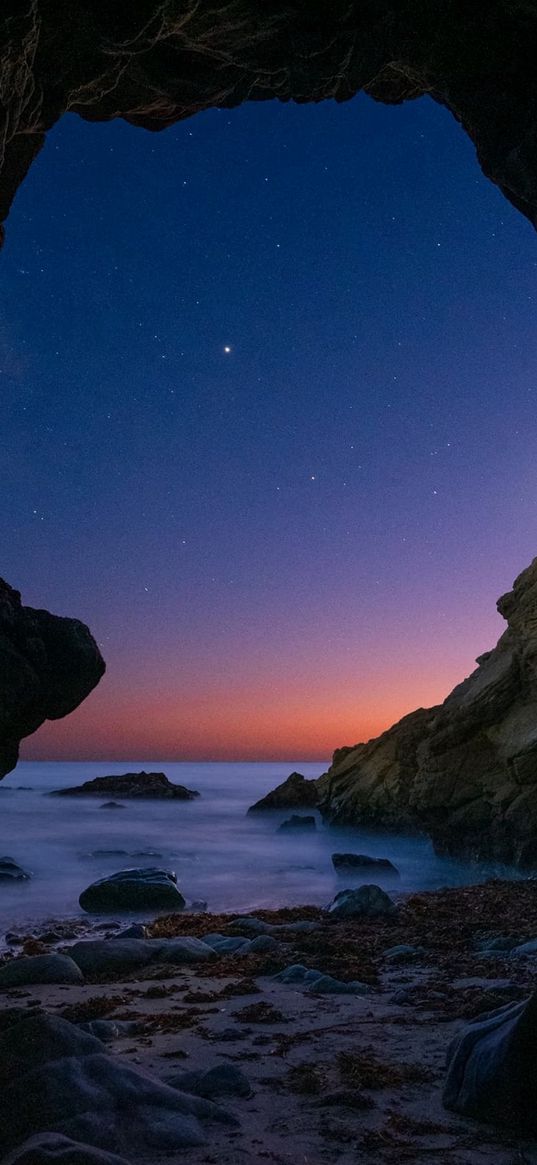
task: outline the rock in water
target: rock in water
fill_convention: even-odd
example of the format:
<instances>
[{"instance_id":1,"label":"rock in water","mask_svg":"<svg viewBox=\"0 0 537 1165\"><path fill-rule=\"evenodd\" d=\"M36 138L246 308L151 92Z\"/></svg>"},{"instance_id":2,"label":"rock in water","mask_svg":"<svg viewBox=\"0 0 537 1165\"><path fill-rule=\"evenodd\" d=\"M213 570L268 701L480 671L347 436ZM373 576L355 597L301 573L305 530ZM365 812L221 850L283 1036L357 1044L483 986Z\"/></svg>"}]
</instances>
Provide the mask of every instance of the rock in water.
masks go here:
<instances>
[{"instance_id":1,"label":"rock in water","mask_svg":"<svg viewBox=\"0 0 537 1165\"><path fill-rule=\"evenodd\" d=\"M316 821L314 816L308 816L292 815L289 819L285 820L278 828L277 832L312 830L316 830Z\"/></svg>"},{"instance_id":2,"label":"rock in water","mask_svg":"<svg viewBox=\"0 0 537 1165\"><path fill-rule=\"evenodd\" d=\"M34 732L47 719L58 719L70 713L85 699L104 673L105 665L97 646L87 627L77 620L55 616L46 611L22 606L20 594L0 578L0 779L16 766L20 740Z\"/></svg>"},{"instance_id":3,"label":"rock in water","mask_svg":"<svg viewBox=\"0 0 537 1165\"><path fill-rule=\"evenodd\" d=\"M364 870L376 870L384 875L399 876L399 871L390 860L383 858L375 858L360 854L346 853L334 853L332 856L332 862L335 869L343 874L353 871L358 873Z\"/></svg>"},{"instance_id":4,"label":"rock in water","mask_svg":"<svg viewBox=\"0 0 537 1165\"><path fill-rule=\"evenodd\" d=\"M528 1001L507 1005L483 1018L474 1020L453 1041L449 1049L447 1076L443 1097L445 1107L460 1114L490 1123L515 1127L520 1135L536 1135L537 1128L537 994Z\"/></svg>"},{"instance_id":5,"label":"rock in water","mask_svg":"<svg viewBox=\"0 0 537 1165\"><path fill-rule=\"evenodd\" d=\"M396 905L382 889L375 885L364 885L357 889L344 889L339 892L328 907L328 911L332 917L350 918L390 916L396 913Z\"/></svg>"},{"instance_id":6,"label":"rock in water","mask_svg":"<svg viewBox=\"0 0 537 1165\"><path fill-rule=\"evenodd\" d=\"M481 859L490 859L530 866L537 865L537 620L537 558L515 581L513 590L498 601L498 610L507 621L507 628L494 649L478 658L478 668L448 696L440 707L413 712L375 740L335 752L332 767L324 780L326 795L320 811L332 825L369 825L393 829L421 829L429 833L437 851Z\"/></svg>"},{"instance_id":7,"label":"rock in water","mask_svg":"<svg viewBox=\"0 0 537 1165\"><path fill-rule=\"evenodd\" d=\"M100 796L119 797L123 799L147 798L191 800L199 796L198 792L177 784L172 784L163 772L141 772L95 778L78 786L56 790L50 795L61 796Z\"/></svg>"},{"instance_id":8,"label":"rock in water","mask_svg":"<svg viewBox=\"0 0 537 1165\"><path fill-rule=\"evenodd\" d=\"M7 1153L22 1141L43 1132L58 1133L89 1145L106 1146L108 1151L126 1153L135 1160L151 1159L160 1153L205 1144L206 1134L201 1122L210 1119L237 1123L229 1114L209 1101L179 1092L129 1064L108 1055L102 1042L65 1020L41 1012L14 1024L0 1034L0 1084L2 1091L2 1121L0 1125L0 1152Z\"/></svg>"},{"instance_id":9,"label":"rock in water","mask_svg":"<svg viewBox=\"0 0 537 1165\"><path fill-rule=\"evenodd\" d=\"M31 875L22 868L10 857L0 857L0 880L11 881L25 881L30 879Z\"/></svg>"},{"instance_id":10,"label":"rock in water","mask_svg":"<svg viewBox=\"0 0 537 1165\"><path fill-rule=\"evenodd\" d=\"M320 798L316 780L307 780L301 773L293 772L286 780L249 808L248 813L273 810L277 809L316 808Z\"/></svg>"},{"instance_id":11,"label":"rock in water","mask_svg":"<svg viewBox=\"0 0 537 1165\"><path fill-rule=\"evenodd\" d=\"M185 900L177 887L175 874L161 869L148 867L121 871L92 883L79 897L79 905L86 911L92 913L123 911L168 909L172 911L182 910L185 905Z\"/></svg>"}]
</instances>

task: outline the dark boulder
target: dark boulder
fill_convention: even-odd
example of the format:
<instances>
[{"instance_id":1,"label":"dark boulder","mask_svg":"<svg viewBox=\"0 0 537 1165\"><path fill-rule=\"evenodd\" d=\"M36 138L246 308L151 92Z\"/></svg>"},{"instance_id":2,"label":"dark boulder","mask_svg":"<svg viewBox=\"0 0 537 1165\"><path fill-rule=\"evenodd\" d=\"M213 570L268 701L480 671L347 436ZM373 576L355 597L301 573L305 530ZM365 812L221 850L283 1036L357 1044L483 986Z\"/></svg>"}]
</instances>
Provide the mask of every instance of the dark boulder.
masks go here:
<instances>
[{"instance_id":1,"label":"dark boulder","mask_svg":"<svg viewBox=\"0 0 537 1165\"><path fill-rule=\"evenodd\" d=\"M72 958L67 955L56 953L12 959L0 967L0 988L6 988L31 984L75 984L83 982L83 976L79 968Z\"/></svg>"},{"instance_id":2,"label":"dark boulder","mask_svg":"<svg viewBox=\"0 0 537 1165\"><path fill-rule=\"evenodd\" d=\"M0 1124L0 1152L8 1152L25 1139L42 1132L60 1133L84 1144L106 1147L107 1151L126 1153L136 1160L206 1143L206 1134L201 1122L213 1119L236 1124L235 1119L209 1101L171 1089L141 1070L108 1055L102 1042L65 1020L41 1012L9 1027L0 1034L0 1086L2 1094L2 1120Z\"/></svg>"},{"instance_id":3,"label":"dark boulder","mask_svg":"<svg viewBox=\"0 0 537 1165\"><path fill-rule=\"evenodd\" d=\"M383 858L376 858L361 854L347 853L334 853L332 856L332 862L337 872L345 875L352 871L358 874L363 871L375 871L386 876L399 876L399 871L390 860Z\"/></svg>"},{"instance_id":4,"label":"dark boulder","mask_svg":"<svg viewBox=\"0 0 537 1165\"><path fill-rule=\"evenodd\" d=\"M314 816L308 816L292 815L289 819L285 820L278 828L277 832L312 830L316 830L316 820Z\"/></svg>"},{"instance_id":5,"label":"dark boulder","mask_svg":"<svg viewBox=\"0 0 537 1165\"><path fill-rule=\"evenodd\" d=\"M124 870L100 879L93 883L80 894L79 903L83 910L92 913L144 910L163 910L178 911L184 909L185 901L176 884L176 875L172 872L156 868L150 867Z\"/></svg>"},{"instance_id":6,"label":"dark boulder","mask_svg":"<svg viewBox=\"0 0 537 1165\"><path fill-rule=\"evenodd\" d=\"M537 994L529 1000L507 1005L494 1012L473 1021L453 1040L448 1052L447 1076L443 1097L445 1107L462 1115L493 1124L507 1125L516 1128L518 1135L537 1135Z\"/></svg>"},{"instance_id":7,"label":"dark boulder","mask_svg":"<svg viewBox=\"0 0 537 1165\"><path fill-rule=\"evenodd\" d=\"M16 766L20 740L36 731L45 720L62 718L71 712L85 699L104 673L105 665L94 639L86 626L77 620L55 616L46 611L22 606L20 593L0 579L0 778Z\"/></svg>"},{"instance_id":8,"label":"dark boulder","mask_svg":"<svg viewBox=\"0 0 537 1165\"><path fill-rule=\"evenodd\" d=\"M163 772L142 772L99 777L77 786L55 790L51 795L58 796L106 796L124 799L170 799L191 800L199 796L198 792L177 784L172 784Z\"/></svg>"},{"instance_id":9,"label":"dark boulder","mask_svg":"<svg viewBox=\"0 0 537 1165\"><path fill-rule=\"evenodd\" d=\"M248 813L276 810L284 810L300 808L316 808L320 800L316 780L307 780L301 773L293 772L286 780L249 808Z\"/></svg>"},{"instance_id":10,"label":"dark boulder","mask_svg":"<svg viewBox=\"0 0 537 1165\"><path fill-rule=\"evenodd\" d=\"M5 856L0 858L0 881L25 881L30 879L31 875L21 867L10 857Z\"/></svg>"},{"instance_id":11,"label":"dark boulder","mask_svg":"<svg viewBox=\"0 0 537 1165\"><path fill-rule=\"evenodd\" d=\"M162 962L177 966L182 965L194 964L210 960L215 957L213 949L204 942L192 936L183 936L167 939L142 939L119 937L115 938L79 941L70 948L71 957L86 977L112 976L145 966L153 962Z\"/></svg>"},{"instance_id":12,"label":"dark boulder","mask_svg":"<svg viewBox=\"0 0 537 1165\"><path fill-rule=\"evenodd\" d=\"M395 904L381 888L375 885L364 885L357 889L344 889L337 894L327 909L331 916L337 918L382 917L394 915L397 909Z\"/></svg>"}]
</instances>

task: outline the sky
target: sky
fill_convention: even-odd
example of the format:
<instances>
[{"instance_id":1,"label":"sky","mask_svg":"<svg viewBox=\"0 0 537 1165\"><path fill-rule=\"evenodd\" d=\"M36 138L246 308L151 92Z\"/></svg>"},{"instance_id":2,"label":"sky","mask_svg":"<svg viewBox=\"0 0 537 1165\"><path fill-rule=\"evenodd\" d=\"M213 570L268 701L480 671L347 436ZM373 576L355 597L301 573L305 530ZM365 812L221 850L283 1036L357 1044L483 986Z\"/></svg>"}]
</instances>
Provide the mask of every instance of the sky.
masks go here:
<instances>
[{"instance_id":1,"label":"sky","mask_svg":"<svg viewBox=\"0 0 537 1165\"><path fill-rule=\"evenodd\" d=\"M328 759L335 747L371 737L417 706L439 703L504 629L494 603L537 552L537 248L534 230L481 174L471 144L449 113L428 99L388 108L361 96L343 105L248 104L233 111L210 111L156 136L118 121L95 126L68 114L54 129L15 201L0 262L0 509L1 573L29 604L88 622L107 662L106 678L75 714L39 730L22 748L26 759Z\"/></svg>"}]
</instances>

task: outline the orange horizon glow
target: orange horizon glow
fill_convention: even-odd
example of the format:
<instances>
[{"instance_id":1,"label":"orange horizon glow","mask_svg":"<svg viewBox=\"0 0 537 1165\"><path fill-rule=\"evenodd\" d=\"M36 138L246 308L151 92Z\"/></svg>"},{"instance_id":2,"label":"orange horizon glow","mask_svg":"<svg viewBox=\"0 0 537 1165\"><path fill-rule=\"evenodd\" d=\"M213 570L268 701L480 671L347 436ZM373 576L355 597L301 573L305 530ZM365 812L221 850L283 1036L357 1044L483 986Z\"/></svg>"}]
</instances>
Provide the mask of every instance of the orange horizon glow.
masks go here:
<instances>
[{"instance_id":1,"label":"orange horizon glow","mask_svg":"<svg viewBox=\"0 0 537 1165\"><path fill-rule=\"evenodd\" d=\"M104 682L81 707L64 720L48 722L35 734L22 742L21 760L114 760L221 761L285 760L295 757L310 761L328 760L336 748L368 740L380 734L410 711L441 702L450 687L439 681L435 684L416 681L380 696L374 691L365 699L341 690L329 695L326 691L312 691L306 699L290 692L285 700L280 693L245 691L194 693L189 697L148 698L146 693L118 692L111 701Z\"/></svg>"}]
</instances>

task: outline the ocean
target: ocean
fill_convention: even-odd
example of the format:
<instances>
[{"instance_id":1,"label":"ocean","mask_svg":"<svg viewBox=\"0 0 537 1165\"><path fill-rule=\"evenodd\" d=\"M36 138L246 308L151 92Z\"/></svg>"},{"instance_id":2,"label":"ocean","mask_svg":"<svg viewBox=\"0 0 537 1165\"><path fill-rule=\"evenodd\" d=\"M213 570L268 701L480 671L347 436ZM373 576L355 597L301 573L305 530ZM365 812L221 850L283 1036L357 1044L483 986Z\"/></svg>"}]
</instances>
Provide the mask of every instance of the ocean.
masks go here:
<instances>
[{"instance_id":1,"label":"ocean","mask_svg":"<svg viewBox=\"0 0 537 1165\"><path fill-rule=\"evenodd\" d=\"M516 877L516 872L506 867L460 862L436 856L427 838L356 829L334 830L324 827L319 817L316 832L277 834L276 827L289 813L246 816L247 808L296 769L309 778L319 776L327 765L292 761L286 762L242 763L89 762L22 762L0 784L1 830L1 856L10 856L33 875L30 881L18 883L0 882L0 932L31 927L50 919L81 916L77 897L93 880L121 869L138 866L157 866L174 871L186 901L205 900L210 911L244 911L298 904L325 904L349 881L337 876L331 864L331 852L354 851L391 859L401 872L400 880L369 879L395 891L423 890L482 881L493 875ZM96 776L141 771L164 771L170 780L198 790L202 796L193 801L125 801L125 810L101 810L102 798L58 798L47 796L52 790L79 784ZM98 854L99 850L123 851L108 855Z\"/></svg>"}]
</instances>

